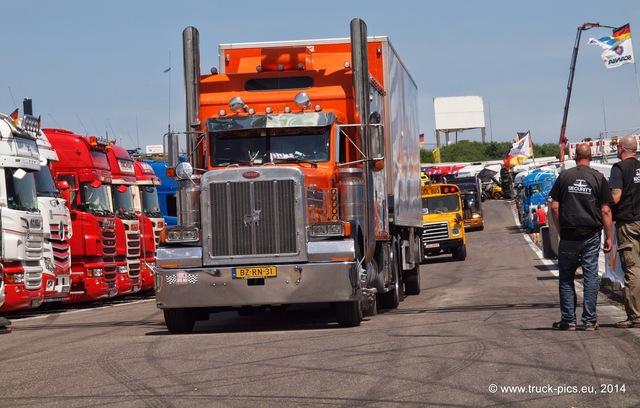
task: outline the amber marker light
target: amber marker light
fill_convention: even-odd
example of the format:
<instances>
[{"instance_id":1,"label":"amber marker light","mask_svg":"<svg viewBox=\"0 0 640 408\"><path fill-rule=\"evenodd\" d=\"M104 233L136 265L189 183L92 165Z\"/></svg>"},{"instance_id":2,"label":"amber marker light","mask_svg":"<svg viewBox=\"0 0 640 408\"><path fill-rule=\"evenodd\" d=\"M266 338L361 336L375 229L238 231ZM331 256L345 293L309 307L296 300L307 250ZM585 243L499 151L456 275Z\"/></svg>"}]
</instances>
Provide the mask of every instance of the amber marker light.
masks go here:
<instances>
[{"instance_id":1,"label":"amber marker light","mask_svg":"<svg viewBox=\"0 0 640 408\"><path fill-rule=\"evenodd\" d=\"M344 236L350 236L351 234L351 223L349 222L344 222L343 226L344 230Z\"/></svg>"},{"instance_id":2,"label":"amber marker light","mask_svg":"<svg viewBox=\"0 0 640 408\"><path fill-rule=\"evenodd\" d=\"M159 267L166 268L176 268L180 266L179 264L175 263L174 264L170 263L165 263L167 264L158 264Z\"/></svg>"}]
</instances>

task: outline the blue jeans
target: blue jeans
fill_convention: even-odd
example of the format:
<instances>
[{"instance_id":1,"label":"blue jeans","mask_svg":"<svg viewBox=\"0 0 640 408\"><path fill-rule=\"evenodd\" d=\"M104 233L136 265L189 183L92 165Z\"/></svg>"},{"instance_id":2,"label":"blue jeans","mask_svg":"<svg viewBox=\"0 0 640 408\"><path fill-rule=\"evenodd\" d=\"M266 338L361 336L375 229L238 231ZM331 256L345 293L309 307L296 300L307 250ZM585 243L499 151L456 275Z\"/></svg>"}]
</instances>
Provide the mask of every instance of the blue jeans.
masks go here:
<instances>
[{"instance_id":1,"label":"blue jeans","mask_svg":"<svg viewBox=\"0 0 640 408\"><path fill-rule=\"evenodd\" d=\"M587 239L575 241L560 240L558 250L559 287L561 318L563 323L576 324L576 317L575 313L577 300L574 281L577 267L582 265L583 275L583 302L582 323L597 323L596 303L599 290L598 273L598 260L601 242L601 234L598 233Z\"/></svg>"}]
</instances>

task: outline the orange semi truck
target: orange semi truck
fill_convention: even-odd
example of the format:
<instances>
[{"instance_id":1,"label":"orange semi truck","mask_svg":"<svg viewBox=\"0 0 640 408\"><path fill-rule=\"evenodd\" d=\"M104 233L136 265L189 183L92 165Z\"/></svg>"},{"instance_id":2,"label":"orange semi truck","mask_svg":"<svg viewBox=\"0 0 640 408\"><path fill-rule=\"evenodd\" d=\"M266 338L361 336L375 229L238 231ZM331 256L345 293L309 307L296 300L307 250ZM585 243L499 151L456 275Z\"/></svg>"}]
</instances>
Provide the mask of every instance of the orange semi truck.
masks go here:
<instances>
[{"instance_id":1,"label":"orange semi truck","mask_svg":"<svg viewBox=\"0 0 640 408\"><path fill-rule=\"evenodd\" d=\"M52 147L57 153L59 161L51 163L53 174L59 186L64 184L63 196L67 202L71 217L73 234L69 241L71 249L71 284L69 302L85 302L112 297L117 294L116 277L117 272L115 260L116 250L116 239L115 226L110 187L112 178L107 157L108 142L94 136L88 137L76 134L65 129L43 129Z\"/></svg>"},{"instance_id":2,"label":"orange semi truck","mask_svg":"<svg viewBox=\"0 0 640 408\"><path fill-rule=\"evenodd\" d=\"M220 45L219 69L200 75L198 30L189 26L183 33L186 96L186 162L178 162L180 136L168 135L169 164L178 179L178 225L166 228L165 240L157 252L156 301L170 333L189 333L197 320L206 320L211 312L236 309L240 314L294 304L331 303L339 326L359 326L364 315L377 308L396 308L405 293L420 293L421 232L422 228L417 87L387 37L367 37L365 22L355 18L351 23L351 39L341 39Z\"/></svg>"}]
</instances>

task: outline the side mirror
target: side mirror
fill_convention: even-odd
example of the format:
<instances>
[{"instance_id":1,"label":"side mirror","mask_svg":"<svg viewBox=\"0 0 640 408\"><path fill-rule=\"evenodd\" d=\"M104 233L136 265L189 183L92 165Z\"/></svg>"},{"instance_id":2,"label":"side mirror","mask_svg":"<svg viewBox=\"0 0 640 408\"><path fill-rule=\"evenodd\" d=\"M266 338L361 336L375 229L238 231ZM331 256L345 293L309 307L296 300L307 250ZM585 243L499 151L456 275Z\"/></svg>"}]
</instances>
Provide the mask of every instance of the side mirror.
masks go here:
<instances>
[{"instance_id":1,"label":"side mirror","mask_svg":"<svg viewBox=\"0 0 640 408\"><path fill-rule=\"evenodd\" d=\"M175 169L176 175L176 177L182 180L187 179L191 179L191 178L193 174L193 168L191 164L187 162L182 162L177 165Z\"/></svg>"},{"instance_id":2,"label":"side mirror","mask_svg":"<svg viewBox=\"0 0 640 408\"><path fill-rule=\"evenodd\" d=\"M69 189L70 187L68 181L64 180L62 180L57 183L58 188L61 192Z\"/></svg>"},{"instance_id":3,"label":"side mirror","mask_svg":"<svg viewBox=\"0 0 640 408\"><path fill-rule=\"evenodd\" d=\"M460 214L456 214L456 218L455 218L457 222L459 222L463 220L462 216Z\"/></svg>"}]
</instances>

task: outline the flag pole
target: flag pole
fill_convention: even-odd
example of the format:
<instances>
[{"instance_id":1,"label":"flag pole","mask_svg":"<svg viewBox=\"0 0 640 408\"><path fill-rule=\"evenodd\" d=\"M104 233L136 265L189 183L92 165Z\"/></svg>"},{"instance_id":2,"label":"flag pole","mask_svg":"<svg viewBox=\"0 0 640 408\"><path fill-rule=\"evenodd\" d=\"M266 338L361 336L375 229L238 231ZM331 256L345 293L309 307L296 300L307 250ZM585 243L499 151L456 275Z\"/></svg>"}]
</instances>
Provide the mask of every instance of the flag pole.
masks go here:
<instances>
[{"instance_id":1,"label":"flag pole","mask_svg":"<svg viewBox=\"0 0 640 408\"><path fill-rule=\"evenodd\" d=\"M638 75L637 66L634 57L634 63L633 61L634 69L635 73L637 90L639 103L640 103L640 83L638 79Z\"/></svg>"},{"instance_id":2,"label":"flag pole","mask_svg":"<svg viewBox=\"0 0 640 408\"><path fill-rule=\"evenodd\" d=\"M533 164L536 165L534 152L532 138L531 132L532 131L528 130L529 140L530 145L531 143L531 152Z\"/></svg>"}]
</instances>

